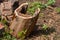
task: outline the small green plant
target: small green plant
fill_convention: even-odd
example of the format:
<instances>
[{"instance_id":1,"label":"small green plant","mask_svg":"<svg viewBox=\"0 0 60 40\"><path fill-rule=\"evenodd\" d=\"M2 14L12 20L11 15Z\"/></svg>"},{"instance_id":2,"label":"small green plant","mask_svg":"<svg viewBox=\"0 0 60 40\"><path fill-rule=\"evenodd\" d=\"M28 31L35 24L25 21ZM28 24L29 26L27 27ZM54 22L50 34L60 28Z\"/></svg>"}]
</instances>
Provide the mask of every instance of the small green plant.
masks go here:
<instances>
[{"instance_id":1,"label":"small green plant","mask_svg":"<svg viewBox=\"0 0 60 40\"><path fill-rule=\"evenodd\" d=\"M42 27L43 29L44 30L45 30L49 27L45 24L44 23Z\"/></svg>"},{"instance_id":2,"label":"small green plant","mask_svg":"<svg viewBox=\"0 0 60 40\"><path fill-rule=\"evenodd\" d=\"M55 4L55 0L47 0L47 3L44 5L48 6L53 5Z\"/></svg>"},{"instance_id":3,"label":"small green plant","mask_svg":"<svg viewBox=\"0 0 60 40\"><path fill-rule=\"evenodd\" d=\"M9 32L6 32L6 31L2 33L3 35L4 36L0 38L0 40L17 40L17 39L9 34Z\"/></svg>"},{"instance_id":4,"label":"small green plant","mask_svg":"<svg viewBox=\"0 0 60 40\"><path fill-rule=\"evenodd\" d=\"M9 33L13 33L13 30L9 30Z\"/></svg>"},{"instance_id":5,"label":"small green plant","mask_svg":"<svg viewBox=\"0 0 60 40\"><path fill-rule=\"evenodd\" d=\"M1 36L0 40L17 40L15 37L11 36L8 30L7 31L8 27L7 23L9 23L4 19L2 19L1 15L0 17L0 22L4 24L5 27L3 32L2 33L2 38ZM12 32L12 31L11 30L11 32Z\"/></svg>"},{"instance_id":6,"label":"small green plant","mask_svg":"<svg viewBox=\"0 0 60 40\"><path fill-rule=\"evenodd\" d=\"M45 8L45 5L40 2L34 2L29 4L31 5L29 6L27 12L31 13L33 16L33 14L37 8L41 8L39 9Z\"/></svg>"},{"instance_id":7,"label":"small green plant","mask_svg":"<svg viewBox=\"0 0 60 40\"><path fill-rule=\"evenodd\" d=\"M4 24L5 25L9 24L8 23L7 20L3 19L2 18L0 15L0 22Z\"/></svg>"},{"instance_id":8,"label":"small green plant","mask_svg":"<svg viewBox=\"0 0 60 40\"><path fill-rule=\"evenodd\" d=\"M39 15L40 17L44 17L44 13L40 13Z\"/></svg>"},{"instance_id":9,"label":"small green plant","mask_svg":"<svg viewBox=\"0 0 60 40\"><path fill-rule=\"evenodd\" d=\"M26 38L25 37L25 35L27 31L27 29L23 29L23 31L18 32L18 36L22 39Z\"/></svg>"},{"instance_id":10,"label":"small green plant","mask_svg":"<svg viewBox=\"0 0 60 40\"><path fill-rule=\"evenodd\" d=\"M60 7L56 7L58 8L55 8L56 12L60 13Z\"/></svg>"},{"instance_id":11,"label":"small green plant","mask_svg":"<svg viewBox=\"0 0 60 40\"><path fill-rule=\"evenodd\" d=\"M47 2L48 3L44 4L40 2L38 2L28 3L30 4L27 10L27 12L31 13L33 15L36 9L39 8L42 10L43 9L44 9L49 6L54 5L55 1L56 0L47 0Z\"/></svg>"}]
</instances>

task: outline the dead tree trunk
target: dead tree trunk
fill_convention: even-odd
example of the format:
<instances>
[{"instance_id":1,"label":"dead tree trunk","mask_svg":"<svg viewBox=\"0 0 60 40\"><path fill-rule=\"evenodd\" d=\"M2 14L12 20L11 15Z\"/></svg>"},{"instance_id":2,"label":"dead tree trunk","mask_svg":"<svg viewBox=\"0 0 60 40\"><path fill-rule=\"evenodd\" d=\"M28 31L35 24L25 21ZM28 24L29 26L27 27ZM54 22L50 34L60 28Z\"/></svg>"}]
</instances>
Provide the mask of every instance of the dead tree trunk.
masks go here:
<instances>
[{"instance_id":1,"label":"dead tree trunk","mask_svg":"<svg viewBox=\"0 0 60 40\"><path fill-rule=\"evenodd\" d=\"M39 8L36 10L34 15L32 16L24 14L26 13L26 11L25 12L25 13L23 11L23 15L21 11L25 5L25 10L26 10L26 9L28 5L28 3L24 3L18 7L15 11L16 18L13 20L10 26L11 27L9 27L12 32L11 33L12 35L18 38L21 37L19 38L26 36L28 36L30 33L30 31L31 33L34 28L37 21L40 10ZM19 14L19 12L20 12L20 13Z\"/></svg>"}]
</instances>

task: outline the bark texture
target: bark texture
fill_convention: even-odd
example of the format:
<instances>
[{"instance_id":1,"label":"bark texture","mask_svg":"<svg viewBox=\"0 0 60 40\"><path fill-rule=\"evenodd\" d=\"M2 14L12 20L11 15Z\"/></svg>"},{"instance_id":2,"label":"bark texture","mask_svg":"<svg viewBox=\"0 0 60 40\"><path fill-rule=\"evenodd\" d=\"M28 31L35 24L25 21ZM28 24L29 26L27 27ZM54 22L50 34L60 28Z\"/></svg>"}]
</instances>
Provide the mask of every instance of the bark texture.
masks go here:
<instances>
[{"instance_id":1,"label":"bark texture","mask_svg":"<svg viewBox=\"0 0 60 40\"><path fill-rule=\"evenodd\" d=\"M19 37L18 33L23 31L24 29L24 34L22 35L27 36L33 31L33 30L37 21L40 10L39 8L36 10L33 16L28 15L24 14L27 12L23 13L25 12L21 13L21 11L23 8L23 6L25 6L25 10L28 5L28 3L24 3L20 5L15 11L16 18L13 20L9 28L10 28L11 31L12 29L12 33L11 34L16 37L19 38ZM20 15L19 13L20 11ZM20 10L19 11L19 9L20 9ZM26 30L28 31L25 31ZM26 33L25 34L25 32L26 32ZM21 37L21 36L20 35L20 37Z\"/></svg>"}]
</instances>

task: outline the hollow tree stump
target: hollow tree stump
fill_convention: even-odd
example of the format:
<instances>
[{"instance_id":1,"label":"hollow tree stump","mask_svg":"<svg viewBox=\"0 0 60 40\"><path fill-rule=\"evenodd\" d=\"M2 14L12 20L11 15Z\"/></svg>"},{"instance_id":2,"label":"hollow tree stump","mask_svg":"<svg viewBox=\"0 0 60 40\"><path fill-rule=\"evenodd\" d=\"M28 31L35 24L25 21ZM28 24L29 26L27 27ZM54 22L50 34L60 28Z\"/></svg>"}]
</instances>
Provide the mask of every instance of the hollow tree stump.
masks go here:
<instances>
[{"instance_id":1,"label":"hollow tree stump","mask_svg":"<svg viewBox=\"0 0 60 40\"><path fill-rule=\"evenodd\" d=\"M40 10L39 8L36 10L34 15L32 16L24 14L27 12L25 11L25 12L22 13L21 11L23 8L24 6L25 9L26 10L28 5L28 3L24 3L20 5L15 11L16 18L13 20L9 28L10 28L11 32L10 33L14 36L18 38L24 37L29 35L33 30L37 21ZM19 14L19 12L20 12L20 13Z\"/></svg>"}]
</instances>

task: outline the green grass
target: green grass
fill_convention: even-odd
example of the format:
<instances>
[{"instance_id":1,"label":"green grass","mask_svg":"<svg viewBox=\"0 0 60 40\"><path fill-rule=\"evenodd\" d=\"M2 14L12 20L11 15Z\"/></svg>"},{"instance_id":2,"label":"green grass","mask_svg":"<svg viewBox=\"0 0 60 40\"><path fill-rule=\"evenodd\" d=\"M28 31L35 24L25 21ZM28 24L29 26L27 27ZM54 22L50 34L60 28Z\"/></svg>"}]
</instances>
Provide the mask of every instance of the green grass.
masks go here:
<instances>
[{"instance_id":1,"label":"green grass","mask_svg":"<svg viewBox=\"0 0 60 40\"><path fill-rule=\"evenodd\" d=\"M47 6L54 5L56 1L54 0L47 0L47 3L45 5Z\"/></svg>"},{"instance_id":2,"label":"green grass","mask_svg":"<svg viewBox=\"0 0 60 40\"><path fill-rule=\"evenodd\" d=\"M58 8L55 8L56 12L60 13L60 7L56 7Z\"/></svg>"},{"instance_id":3,"label":"green grass","mask_svg":"<svg viewBox=\"0 0 60 40\"><path fill-rule=\"evenodd\" d=\"M9 23L4 19L2 19L1 15L0 17L0 22L5 26L4 31L2 31L1 35L2 33L2 37L0 36L1 37L0 40L17 40L15 37L11 36L8 30L7 31L8 27L7 23Z\"/></svg>"},{"instance_id":4,"label":"green grass","mask_svg":"<svg viewBox=\"0 0 60 40\"><path fill-rule=\"evenodd\" d=\"M43 9L44 9L49 6L54 5L55 1L56 0L47 0L47 2L48 3L44 4L40 2L37 2L29 3L29 8L28 6L27 12L31 13L33 15L36 9L39 8L42 10Z\"/></svg>"},{"instance_id":5,"label":"green grass","mask_svg":"<svg viewBox=\"0 0 60 40\"><path fill-rule=\"evenodd\" d=\"M24 39L27 31L28 30L24 28L22 31L18 32L18 38L19 36L21 40Z\"/></svg>"},{"instance_id":6,"label":"green grass","mask_svg":"<svg viewBox=\"0 0 60 40\"><path fill-rule=\"evenodd\" d=\"M42 24L44 25L42 26L43 30L47 30L48 26L46 24Z\"/></svg>"},{"instance_id":7,"label":"green grass","mask_svg":"<svg viewBox=\"0 0 60 40\"><path fill-rule=\"evenodd\" d=\"M29 4L30 6L28 8L27 12L31 13L33 15L36 9L39 8L41 9L47 7L45 5L40 2L34 2Z\"/></svg>"},{"instance_id":8,"label":"green grass","mask_svg":"<svg viewBox=\"0 0 60 40\"><path fill-rule=\"evenodd\" d=\"M0 40L18 40L16 38L11 35L10 34L8 30L7 31L3 31L2 34L2 38L1 36Z\"/></svg>"}]
</instances>

